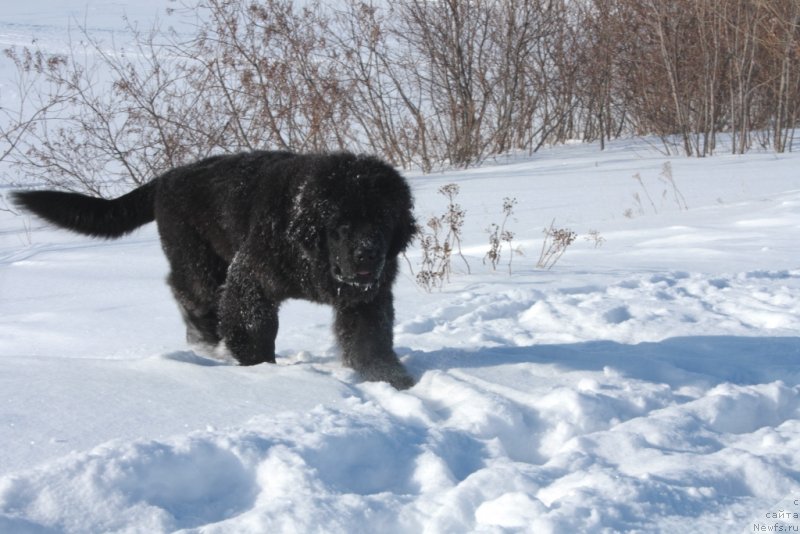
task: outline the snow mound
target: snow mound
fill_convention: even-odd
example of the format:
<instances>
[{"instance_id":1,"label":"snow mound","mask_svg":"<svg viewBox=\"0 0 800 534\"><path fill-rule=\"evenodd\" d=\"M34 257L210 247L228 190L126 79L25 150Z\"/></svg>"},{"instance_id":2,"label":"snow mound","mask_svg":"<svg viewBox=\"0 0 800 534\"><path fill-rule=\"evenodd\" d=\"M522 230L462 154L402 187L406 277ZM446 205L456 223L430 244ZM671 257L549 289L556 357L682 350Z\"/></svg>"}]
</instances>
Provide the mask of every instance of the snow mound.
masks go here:
<instances>
[{"instance_id":1,"label":"snow mound","mask_svg":"<svg viewBox=\"0 0 800 534\"><path fill-rule=\"evenodd\" d=\"M319 406L304 413L288 412L257 416L234 428L211 428L163 439L114 441L0 478L0 530L18 532L146 531L259 532L456 532L513 530L539 532L657 529L670 522L722 533L798 490L795 474L800 468L800 389L797 385L800 340L794 338L687 337L634 345L600 342L520 348L500 348L461 353L455 350L410 353L405 360L422 378L409 392L397 392L385 384L352 384L336 408ZM751 375L754 359L761 372Z\"/></svg>"}]
</instances>

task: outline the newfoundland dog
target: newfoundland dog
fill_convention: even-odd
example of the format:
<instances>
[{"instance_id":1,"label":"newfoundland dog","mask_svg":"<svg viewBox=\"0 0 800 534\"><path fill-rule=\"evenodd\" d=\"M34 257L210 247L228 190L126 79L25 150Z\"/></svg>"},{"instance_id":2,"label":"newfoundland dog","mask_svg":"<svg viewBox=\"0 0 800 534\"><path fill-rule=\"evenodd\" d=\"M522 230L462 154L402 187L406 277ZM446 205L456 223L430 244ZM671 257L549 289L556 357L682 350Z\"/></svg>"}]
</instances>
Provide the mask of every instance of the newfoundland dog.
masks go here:
<instances>
[{"instance_id":1,"label":"newfoundland dog","mask_svg":"<svg viewBox=\"0 0 800 534\"><path fill-rule=\"evenodd\" d=\"M392 286L398 270L397 257L409 243L415 230L411 194L407 182L389 165L373 157L345 153L300 155L288 152L259 151L211 158L170 170L148 183L112 201L74 193L53 191L27 191L14 193L15 202L21 207L63 228L93 236L115 239L155 219L171 271L168 280L187 326L188 342L215 345L222 341L242 366L275 361L275 340L278 328L278 310L283 300L297 298L331 305L335 312L334 328L345 365L353 368L366 380L390 382L396 388L409 388L414 382L393 352L393 307Z\"/></svg>"}]
</instances>

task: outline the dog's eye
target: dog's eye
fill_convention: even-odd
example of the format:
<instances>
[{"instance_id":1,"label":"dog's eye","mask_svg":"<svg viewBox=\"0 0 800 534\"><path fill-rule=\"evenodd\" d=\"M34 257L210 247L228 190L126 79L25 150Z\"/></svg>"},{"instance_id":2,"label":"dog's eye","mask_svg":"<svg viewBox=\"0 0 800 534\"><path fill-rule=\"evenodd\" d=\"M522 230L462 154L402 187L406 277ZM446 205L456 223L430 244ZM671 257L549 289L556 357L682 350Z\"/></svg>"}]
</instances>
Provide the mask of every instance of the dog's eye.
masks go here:
<instances>
[{"instance_id":1,"label":"dog's eye","mask_svg":"<svg viewBox=\"0 0 800 534\"><path fill-rule=\"evenodd\" d=\"M348 234L350 230L350 225L344 224L333 228L330 233L330 237L335 240L340 240L345 238Z\"/></svg>"}]
</instances>

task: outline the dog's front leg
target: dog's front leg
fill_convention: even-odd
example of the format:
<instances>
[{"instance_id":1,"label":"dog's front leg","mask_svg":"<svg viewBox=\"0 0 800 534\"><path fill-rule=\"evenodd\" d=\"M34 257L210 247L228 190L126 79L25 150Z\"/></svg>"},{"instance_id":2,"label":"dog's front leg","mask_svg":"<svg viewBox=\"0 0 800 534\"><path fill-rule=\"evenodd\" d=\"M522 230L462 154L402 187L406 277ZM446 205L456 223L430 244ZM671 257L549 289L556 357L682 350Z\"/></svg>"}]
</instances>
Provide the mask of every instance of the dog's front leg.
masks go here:
<instances>
[{"instance_id":1,"label":"dog's front leg","mask_svg":"<svg viewBox=\"0 0 800 534\"><path fill-rule=\"evenodd\" d=\"M400 362L393 348L393 328L394 314L391 291L382 291L373 301L369 302L337 307L335 311L335 332L342 351L343 364L357 371L363 379L370 381L386 381L398 389L406 389L414 385L414 381Z\"/></svg>"},{"instance_id":2,"label":"dog's front leg","mask_svg":"<svg viewBox=\"0 0 800 534\"><path fill-rule=\"evenodd\" d=\"M219 305L220 325L220 332L228 349L241 365L253 365L266 362L275 364L275 340L278 329L278 313L279 303L267 297L253 274L254 270L248 266L245 256L237 254L229 267L227 277L221 293Z\"/></svg>"}]
</instances>

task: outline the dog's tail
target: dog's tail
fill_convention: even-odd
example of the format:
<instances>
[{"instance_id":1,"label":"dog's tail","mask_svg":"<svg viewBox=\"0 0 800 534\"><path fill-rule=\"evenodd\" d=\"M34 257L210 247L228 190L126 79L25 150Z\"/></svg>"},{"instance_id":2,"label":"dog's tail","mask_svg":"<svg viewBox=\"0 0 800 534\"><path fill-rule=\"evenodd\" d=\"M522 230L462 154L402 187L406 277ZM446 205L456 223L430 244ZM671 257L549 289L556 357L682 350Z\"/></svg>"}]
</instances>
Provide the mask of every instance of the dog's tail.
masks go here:
<instances>
[{"instance_id":1,"label":"dog's tail","mask_svg":"<svg viewBox=\"0 0 800 534\"><path fill-rule=\"evenodd\" d=\"M77 193L47 190L41 191L20 191L11 193L12 201L19 207L63 228L79 233L96 237L116 238L128 233L145 224L154 220L155 184L154 180L116 199L106 199L89 196Z\"/></svg>"}]
</instances>

